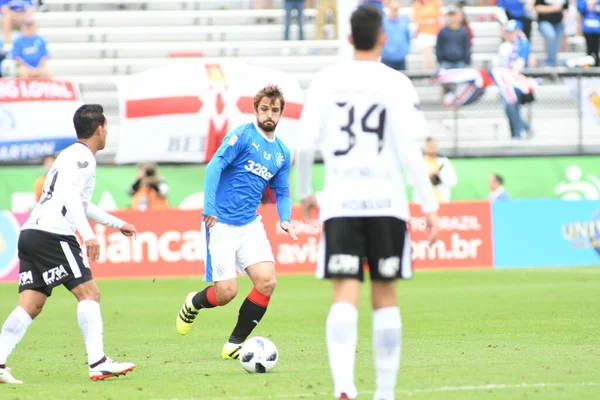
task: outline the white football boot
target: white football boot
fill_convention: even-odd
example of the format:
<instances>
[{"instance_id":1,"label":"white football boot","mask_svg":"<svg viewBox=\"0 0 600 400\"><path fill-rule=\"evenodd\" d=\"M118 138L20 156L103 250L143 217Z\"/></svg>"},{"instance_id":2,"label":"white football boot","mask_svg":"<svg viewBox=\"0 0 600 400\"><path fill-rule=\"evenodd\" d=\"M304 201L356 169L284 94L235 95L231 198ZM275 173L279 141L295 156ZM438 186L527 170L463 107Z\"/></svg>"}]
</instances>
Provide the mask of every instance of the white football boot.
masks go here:
<instances>
[{"instance_id":1,"label":"white football boot","mask_svg":"<svg viewBox=\"0 0 600 400\"><path fill-rule=\"evenodd\" d=\"M132 363L118 363L107 357L106 356L106 360L102 363L94 367L89 369L89 373L90 379L94 380L94 381L107 379L108 378L117 377L125 374L135 369L135 365Z\"/></svg>"},{"instance_id":2,"label":"white football boot","mask_svg":"<svg viewBox=\"0 0 600 400\"><path fill-rule=\"evenodd\" d=\"M10 372L10 368L0 368L0 384L20 384L24 383L20 380L15 379Z\"/></svg>"}]
</instances>

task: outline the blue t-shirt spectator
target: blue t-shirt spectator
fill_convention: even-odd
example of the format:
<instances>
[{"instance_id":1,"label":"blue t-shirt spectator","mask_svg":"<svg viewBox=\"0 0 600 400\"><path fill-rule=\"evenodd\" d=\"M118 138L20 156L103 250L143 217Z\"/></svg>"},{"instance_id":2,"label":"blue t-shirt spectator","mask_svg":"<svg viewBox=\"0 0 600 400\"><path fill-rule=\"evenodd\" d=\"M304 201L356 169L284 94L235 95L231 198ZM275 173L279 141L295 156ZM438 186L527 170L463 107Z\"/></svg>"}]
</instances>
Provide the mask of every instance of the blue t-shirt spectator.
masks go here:
<instances>
[{"instance_id":1,"label":"blue t-shirt spectator","mask_svg":"<svg viewBox=\"0 0 600 400\"><path fill-rule=\"evenodd\" d=\"M49 57L49 53L47 47L47 43L45 39L36 33L35 35L31 36L20 35L15 41L14 40L12 53L15 60L20 60L27 65L36 69L44 58Z\"/></svg>"},{"instance_id":2,"label":"blue t-shirt spectator","mask_svg":"<svg viewBox=\"0 0 600 400\"><path fill-rule=\"evenodd\" d=\"M0 8L7 7L14 12L24 12L35 6L33 0L0 0Z\"/></svg>"},{"instance_id":3,"label":"blue t-shirt spectator","mask_svg":"<svg viewBox=\"0 0 600 400\"><path fill-rule=\"evenodd\" d=\"M497 6L505 10L509 14L509 18L521 18L526 16L525 2L521 0L497 0Z\"/></svg>"},{"instance_id":4,"label":"blue t-shirt spectator","mask_svg":"<svg viewBox=\"0 0 600 400\"><path fill-rule=\"evenodd\" d=\"M377 7L383 15L384 11L384 9L383 0L362 0L362 2L360 5L360 6L369 5L373 5Z\"/></svg>"},{"instance_id":5,"label":"blue t-shirt spectator","mask_svg":"<svg viewBox=\"0 0 600 400\"><path fill-rule=\"evenodd\" d=\"M395 18L385 18L384 23L384 29L387 36L387 40L382 55L382 59L385 60L397 61L404 60L410 52L411 39L410 26L410 22L406 16L399 16Z\"/></svg>"},{"instance_id":6,"label":"blue t-shirt spectator","mask_svg":"<svg viewBox=\"0 0 600 400\"><path fill-rule=\"evenodd\" d=\"M578 10L582 17L582 30L584 34L600 34L600 3L596 2L593 8L588 7L588 0L578 0Z\"/></svg>"}]
</instances>

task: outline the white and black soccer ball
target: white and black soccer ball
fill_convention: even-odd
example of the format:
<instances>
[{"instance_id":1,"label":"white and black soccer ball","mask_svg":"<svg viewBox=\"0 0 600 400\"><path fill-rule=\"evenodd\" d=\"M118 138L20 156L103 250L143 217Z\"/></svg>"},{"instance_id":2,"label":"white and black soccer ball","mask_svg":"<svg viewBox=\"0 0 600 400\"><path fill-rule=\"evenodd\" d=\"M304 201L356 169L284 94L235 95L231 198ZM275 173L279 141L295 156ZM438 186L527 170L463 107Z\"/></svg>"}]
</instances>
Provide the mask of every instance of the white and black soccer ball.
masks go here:
<instances>
[{"instance_id":1,"label":"white and black soccer ball","mask_svg":"<svg viewBox=\"0 0 600 400\"><path fill-rule=\"evenodd\" d=\"M239 359L242 366L248 373L268 373L274 368L278 360L278 350L272 341L264 337L252 337L245 342L240 351Z\"/></svg>"}]
</instances>

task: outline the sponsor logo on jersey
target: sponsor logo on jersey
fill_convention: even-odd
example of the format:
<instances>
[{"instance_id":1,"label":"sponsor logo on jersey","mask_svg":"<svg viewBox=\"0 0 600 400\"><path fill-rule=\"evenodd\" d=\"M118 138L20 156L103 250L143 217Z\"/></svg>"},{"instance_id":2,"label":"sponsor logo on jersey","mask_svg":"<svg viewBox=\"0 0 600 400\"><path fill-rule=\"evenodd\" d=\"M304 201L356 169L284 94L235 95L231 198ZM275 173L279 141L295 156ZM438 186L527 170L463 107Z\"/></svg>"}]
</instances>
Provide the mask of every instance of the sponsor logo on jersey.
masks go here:
<instances>
[{"instance_id":1,"label":"sponsor logo on jersey","mask_svg":"<svg viewBox=\"0 0 600 400\"><path fill-rule=\"evenodd\" d=\"M357 255L335 254L330 256L327 266L327 271L331 274L353 275L359 273L360 263L360 259Z\"/></svg>"},{"instance_id":2,"label":"sponsor logo on jersey","mask_svg":"<svg viewBox=\"0 0 600 400\"><path fill-rule=\"evenodd\" d=\"M237 143L238 139L238 136L235 134L233 134L230 138L228 142L227 142L229 146L233 146Z\"/></svg>"},{"instance_id":3,"label":"sponsor logo on jersey","mask_svg":"<svg viewBox=\"0 0 600 400\"><path fill-rule=\"evenodd\" d=\"M400 257L391 257L379 259L378 264L378 270L381 276L385 278L394 278L397 274L400 268Z\"/></svg>"},{"instance_id":4,"label":"sponsor logo on jersey","mask_svg":"<svg viewBox=\"0 0 600 400\"><path fill-rule=\"evenodd\" d=\"M281 168L285 160L285 159L283 155L284 154L278 153L276 155L276 164L277 168Z\"/></svg>"},{"instance_id":5,"label":"sponsor logo on jersey","mask_svg":"<svg viewBox=\"0 0 600 400\"><path fill-rule=\"evenodd\" d=\"M32 271L27 271L19 274L19 285L22 286L26 285L34 283L33 282L33 280Z\"/></svg>"},{"instance_id":6,"label":"sponsor logo on jersey","mask_svg":"<svg viewBox=\"0 0 600 400\"><path fill-rule=\"evenodd\" d=\"M268 181L273 177L273 174L269 172L267 167L263 165L252 160L248 160L248 164L246 166L245 164L245 169L250 172Z\"/></svg>"},{"instance_id":7,"label":"sponsor logo on jersey","mask_svg":"<svg viewBox=\"0 0 600 400\"><path fill-rule=\"evenodd\" d=\"M77 165L79 169L83 169L86 168L89 164L89 162L88 161L80 162L78 160Z\"/></svg>"},{"instance_id":8,"label":"sponsor logo on jersey","mask_svg":"<svg viewBox=\"0 0 600 400\"><path fill-rule=\"evenodd\" d=\"M59 265L59 266L51 269L43 273L43 278L46 284L50 285L68 276L68 274L66 270L63 265Z\"/></svg>"},{"instance_id":9,"label":"sponsor logo on jersey","mask_svg":"<svg viewBox=\"0 0 600 400\"><path fill-rule=\"evenodd\" d=\"M263 155L266 160L269 161L271 160L272 155L269 153L268 153L265 151Z\"/></svg>"}]
</instances>

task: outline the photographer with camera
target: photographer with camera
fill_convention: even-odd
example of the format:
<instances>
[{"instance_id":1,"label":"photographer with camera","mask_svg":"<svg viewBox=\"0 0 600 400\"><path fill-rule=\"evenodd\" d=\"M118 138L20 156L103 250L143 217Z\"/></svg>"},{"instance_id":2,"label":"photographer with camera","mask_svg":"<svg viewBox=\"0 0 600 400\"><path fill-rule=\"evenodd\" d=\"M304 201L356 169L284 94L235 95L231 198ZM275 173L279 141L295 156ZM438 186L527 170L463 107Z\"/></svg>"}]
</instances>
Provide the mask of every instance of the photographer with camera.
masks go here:
<instances>
[{"instance_id":1,"label":"photographer with camera","mask_svg":"<svg viewBox=\"0 0 600 400\"><path fill-rule=\"evenodd\" d=\"M152 163L143 163L138 166L137 180L129 187L128 192L132 197L132 209L139 211L154 210L159 210L168 208L167 196L168 192L168 186L165 181L161 178L157 171L157 165Z\"/></svg>"},{"instance_id":2,"label":"photographer with camera","mask_svg":"<svg viewBox=\"0 0 600 400\"><path fill-rule=\"evenodd\" d=\"M424 157L428 170L430 179L437 199L439 204L450 202L451 198L451 189L457 185L457 175L449 159L438 154L438 147L437 143L432 137L428 137L425 142ZM413 201L418 204L419 200L415 190ZM412 185L410 181L407 176L407 184Z\"/></svg>"}]
</instances>

